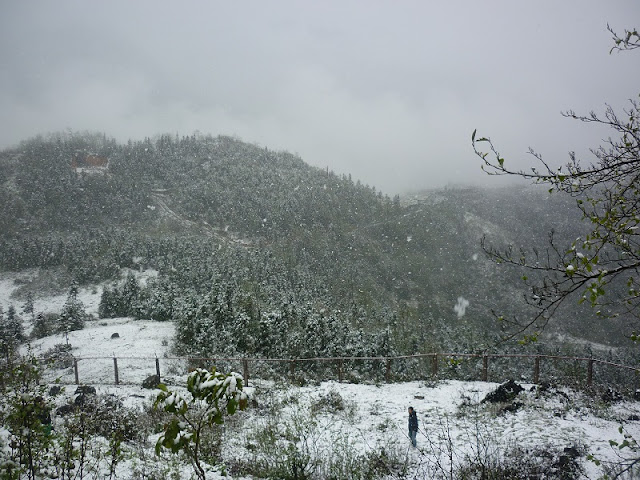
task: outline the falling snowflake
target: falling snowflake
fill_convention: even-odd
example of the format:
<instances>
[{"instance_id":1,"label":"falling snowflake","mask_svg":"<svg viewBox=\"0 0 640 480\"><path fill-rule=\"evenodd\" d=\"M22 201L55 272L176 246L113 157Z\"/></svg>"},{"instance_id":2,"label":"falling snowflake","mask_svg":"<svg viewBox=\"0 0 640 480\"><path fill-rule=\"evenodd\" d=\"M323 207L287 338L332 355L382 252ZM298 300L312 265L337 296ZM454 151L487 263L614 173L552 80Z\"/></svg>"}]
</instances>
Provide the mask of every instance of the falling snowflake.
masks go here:
<instances>
[{"instance_id":1,"label":"falling snowflake","mask_svg":"<svg viewBox=\"0 0 640 480\"><path fill-rule=\"evenodd\" d=\"M456 305L454 306L454 310L459 318L461 318L465 315L466 309L469 305L469 301L464 298L465 297L459 296L461 297L458 297Z\"/></svg>"}]
</instances>

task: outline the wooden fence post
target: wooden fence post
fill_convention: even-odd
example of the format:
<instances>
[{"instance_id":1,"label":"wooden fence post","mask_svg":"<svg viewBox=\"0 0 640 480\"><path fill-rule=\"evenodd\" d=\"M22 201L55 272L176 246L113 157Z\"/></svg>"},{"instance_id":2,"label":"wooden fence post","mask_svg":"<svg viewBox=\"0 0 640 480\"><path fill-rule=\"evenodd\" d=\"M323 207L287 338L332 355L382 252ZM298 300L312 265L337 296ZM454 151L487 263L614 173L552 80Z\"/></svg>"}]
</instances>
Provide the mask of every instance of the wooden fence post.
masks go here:
<instances>
[{"instance_id":1,"label":"wooden fence post","mask_svg":"<svg viewBox=\"0 0 640 480\"><path fill-rule=\"evenodd\" d=\"M244 357L242 361L243 365L243 372L245 384L245 388L249 386L249 371L248 360Z\"/></svg>"},{"instance_id":2,"label":"wooden fence post","mask_svg":"<svg viewBox=\"0 0 640 480\"><path fill-rule=\"evenodd\" d=\"M115 357L113 357L113 371L115 372L116 378L116 385L118 385L120 384L120 380L118 377L118 359Z\"/></svg>"},{"instance_id":3,"label":"wooden fence post","mask_svg":"<svg viewBox=\"0 0 640 480\"><path fill-rule=\"evenodd\" d=\"M489 356L485 355L483 357L483 367L482 380L485 382L487 382L488 378L488 357Z\"/></svg>"},{"instance_id":4,"label":"wooden fence post","mask_svg":"<svg viewBox=\"0 0 640 480\"><path fill-rule=\"evenodd\" d=\"M117 358L115 357L113 358L114 366L115 380L115 384L118 385L119 383L118 367L117 362Z\"/></svg>"},{"instance_id":5,"label":"wooden fence post","mask_svg":"<svg viewBox=\"0 0 640 480\"><path fill-rule=\"evenodd\" d=\"M385 361L384 381L389 384L393 379L392 365L394 360L418 358L419 371L428 366L422 361L431 356L431 368L433 377L437 378L439 374L439 356L444 356L447 361L451 359L451 365L457 364L456 355L477 358L482 356L482 381L488 381L488 373L490 357L503 358L534 358L533 383L539 385L541 381L541 361L545 359L555 361L571 359L575 365L587 360L586 385L590 387L594 384L595 362L608 364L613 367L630 370L635 373L634 380L634 391L640 382L640 369L629 366L606 362L593 358L585 358L545 355L541 354L527 355L473 354L436 353L394 357L337 357L305 358L300 361L330 362L337 361L338 377L339 384L345 381L345 372L348 378L354 363L360 360L373 362L375 378L380 379L377 369L382 367L382 360ZM265 360L273 361L280 365L284 364L284 371L277 369L284 374L286 370L286 363L289 362L290 378L291 383L295 383L297 358L288 359L279 358ZM80 385L79 372L79 360L90 360L100 359L105 360L110 357L97 357L77 358L72 356L72 366L76 385ZM226 360L241 361L243 366L244 386L248 387L250 378L249 363L249 358L226 359ZM118 360L114 353L113 362L115 385L120 385ZM197 364L202 364L204 359L185 357L179 357L178 359L187 359L188 365ZM156 376L160 379L161 373L159 357L155 355ZM323 370L331 379L330 366L328 370ZM125 368L131 368L130 362L126 362ZM636 390L636 394L640 399L640 390ZM155 357L142 357L147 360Z\"/></svg>"}]
</instances>

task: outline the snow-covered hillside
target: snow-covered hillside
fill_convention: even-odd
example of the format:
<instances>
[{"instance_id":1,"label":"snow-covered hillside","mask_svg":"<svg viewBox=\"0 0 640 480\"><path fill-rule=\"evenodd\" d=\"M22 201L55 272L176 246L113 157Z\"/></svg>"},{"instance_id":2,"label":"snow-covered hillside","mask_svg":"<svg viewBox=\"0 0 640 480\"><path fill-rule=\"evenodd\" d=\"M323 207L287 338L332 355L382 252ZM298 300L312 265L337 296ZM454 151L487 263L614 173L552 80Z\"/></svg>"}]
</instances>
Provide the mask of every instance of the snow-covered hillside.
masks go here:
<instances>
[{"instance_id":1,"label":"snow-covered hillside","mask_svg":"<svg viewBox=\"0 0 640 480\"><path fill-rule=\"evenodd\" d=\"M472 462L521 462L528 458L543 465L558 465L577 454L582 478L597 478L605 472L586 456L592 453L598 460L615 462L619 459L608 441L622 439L618 430L621 425L636 438L640 438L640 403L628 400L611 403L560 387L539 388L530 384L512 401L505 403L484 402L485 397L499 387L498 383L450 381L416 382L372 385L325 382L315 385L291 386L284 379L280 382L252 379L248 390L252 407L230 419L221 437L221 456L228 468L211 468L208 478L249 478L250 465L255 465L254 476L262 464L285 462L287 453L296 452L306 459L311 478L326 478L347 471L345 465L378 465L378 478L448 478L449 464L462 468ZM68 339L75 357L164 357L169 354L173 331L171 323L120 319L90 321L84 330L71 333ZM153 364L122 366L123 385L114 385L112 362L84 360L80 367L81 383L94 385L98 394L116 395L127 407L146 412L156 393L136 386L147 376L156 372ZM118 467L118 478L140 478L140 447L132 447ZM0 278L0 303L5 311L13 304L18 311L22 302L11 296L18 287L15 274ZM419 414L418 449L411 448L407 436L407 408L411 404ZM79 296L89 312L96 313L101 288L81 289ZM36 311L57 312L64 302L64 296L36 298ZM58 335L34 341L29 346L37 356L65 340ZM186 476L191 472L188 464L166 460L165 472ZM180 385L186 378L178 363L167 376L170 383ZM53 372L66 383L73 383L73 368ZM143 451L150 458L157 435L151 436ZM64 395L71 400L75 389L71 384ZM68 401L64 396L56 401L61 404Z\"/></svg>"}]
</instances>

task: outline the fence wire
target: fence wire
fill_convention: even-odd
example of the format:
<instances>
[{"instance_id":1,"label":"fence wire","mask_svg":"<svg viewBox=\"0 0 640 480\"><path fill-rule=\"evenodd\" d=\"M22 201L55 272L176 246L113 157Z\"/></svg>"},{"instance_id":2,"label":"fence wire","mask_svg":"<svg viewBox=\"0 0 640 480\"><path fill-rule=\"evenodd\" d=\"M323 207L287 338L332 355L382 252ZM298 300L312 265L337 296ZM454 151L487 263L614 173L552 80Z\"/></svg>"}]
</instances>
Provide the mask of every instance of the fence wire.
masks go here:
<instances>
[{"instance_id":1,"label":"fence wire","mask_svg":"<svg viewBox=\"0 0 640 480\"><path fill-rule=\"evenodd\" d=\"M557 383L579 388L594 385L614 388L631 394L640 388L640 368L589 358L537 355L520 355L444 353L389 357L335 357L283 359L252 358L138 357L62 357L47 361L45 381L67 384L139 385L147 378L158 374L164 383L179 383L184 375L196 368L215 369L225 372L234 371L243 375L248 384L253 378L300 384L331 380L350 383L384 383L414 381L453 380L474 381L479 380L500 383L511 379L526 383Z\"/></svg>"}]
</instances>

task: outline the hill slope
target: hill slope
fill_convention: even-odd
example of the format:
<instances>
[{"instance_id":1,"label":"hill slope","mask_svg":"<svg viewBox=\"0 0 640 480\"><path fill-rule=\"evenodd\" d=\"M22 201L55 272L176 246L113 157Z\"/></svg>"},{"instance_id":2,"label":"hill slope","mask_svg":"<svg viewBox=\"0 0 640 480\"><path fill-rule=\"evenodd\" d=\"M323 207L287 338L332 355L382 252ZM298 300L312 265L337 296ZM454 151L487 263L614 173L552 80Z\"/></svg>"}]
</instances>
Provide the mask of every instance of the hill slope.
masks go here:
<instances>
[{"instance_id":1,"label":"hill slope","mask_svg":"<svg viewBox=\"0 0 640 480\"><path fill-rule=\"evenodd\" d=\"M570 198L550 197L537 189L449 189L412 198L410 202L393 199L348 177L308 166L300 158L285 152L275 152L228 137L195 136L179 138L165 135L123 145L98 134L60 134L45 138L34 138L0 154L0 269L16 271L37 267L55 274L55 282L65 289L73 282L118 281L123 268L158 271L158 279L145 288L133 285L128 293L114 284L102 315L129 315L178 320L178 339L184 353L206 353L211 335L225 325L229 349L265 355L316 355L321 351L378 354L451 349L478 350L492 344L500 333L492 312L526 317L528 310L521 296L521 272L502 268L486 260L479 245L483 234L499 242L544 246L548 230L555 229L566 238L574 238L581 227ZM619 341L619 330L596 328L590 311L571 306L560 313L570 333L593 340ZM296 332L303 343L311 334L327 339L313 345L305 344L293 351L286 346L267 348L286 332ZM117 305L125 294L130 295L127 309ZM199 322L207 327L196 332L191 326ZM269 342L258 342L259 329Z\"/></svg>"}]
</instances>

